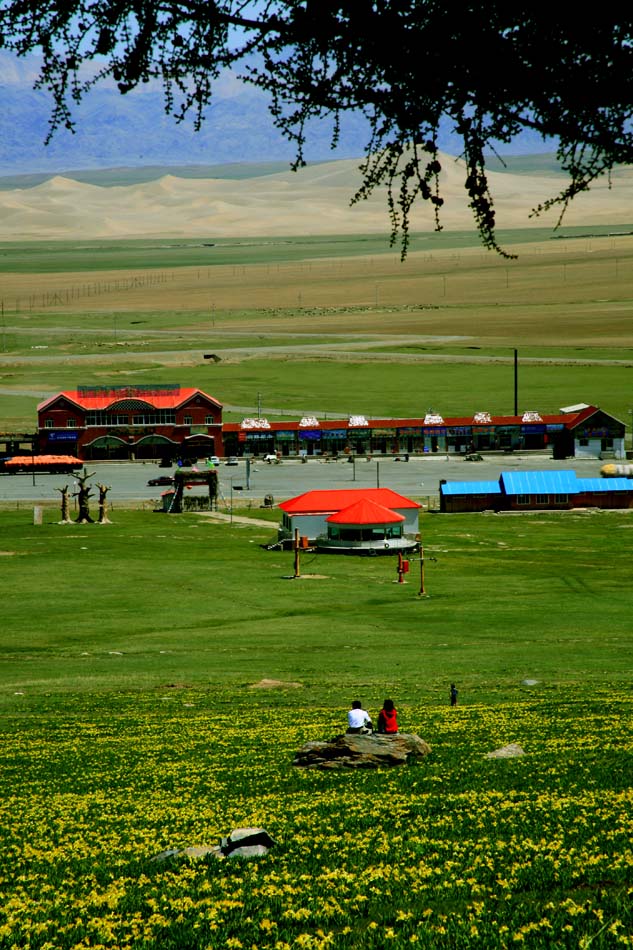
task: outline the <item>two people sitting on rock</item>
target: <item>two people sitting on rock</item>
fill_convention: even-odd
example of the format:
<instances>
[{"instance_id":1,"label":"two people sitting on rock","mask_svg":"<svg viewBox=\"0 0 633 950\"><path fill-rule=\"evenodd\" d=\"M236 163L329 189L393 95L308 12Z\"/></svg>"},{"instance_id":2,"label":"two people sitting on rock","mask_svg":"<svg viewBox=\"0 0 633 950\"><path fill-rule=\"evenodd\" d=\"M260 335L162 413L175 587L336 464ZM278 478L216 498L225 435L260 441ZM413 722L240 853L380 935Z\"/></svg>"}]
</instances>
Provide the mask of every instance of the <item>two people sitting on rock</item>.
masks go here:
<instances>
[{"instance_id":1,"label":"two people sitting on rock","mask_svg":"<svg viewBox=\"0 0 633 950\"><path fill-rule=\"evenodd\" d=\"M373 734L373 725L370 715L363 709L360 700L354 700L347 715L348 721L347 734L369 735ZM386 699L378 717L378 734L393 735L398 734L397 711L391 699Z\"/></svg>"}]
</instances>

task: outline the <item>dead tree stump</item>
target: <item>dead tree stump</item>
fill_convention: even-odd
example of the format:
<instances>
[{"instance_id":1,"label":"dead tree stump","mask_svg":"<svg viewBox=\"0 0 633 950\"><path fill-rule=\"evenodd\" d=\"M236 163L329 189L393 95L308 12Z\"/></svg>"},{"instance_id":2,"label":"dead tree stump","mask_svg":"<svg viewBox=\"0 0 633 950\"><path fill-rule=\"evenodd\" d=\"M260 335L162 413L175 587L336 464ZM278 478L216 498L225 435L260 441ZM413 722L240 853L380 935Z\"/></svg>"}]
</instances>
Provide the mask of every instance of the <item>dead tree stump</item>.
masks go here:
<instances>
[{"instance_id":1,"label":"dead tree stump","mask_svg":"<svg viewBox=\"0 0 633 950\"><path fill-rule=\"evenodd\" d=\"M70 516L69 499L69 492L68 485L66 485L62 488L57 488L55 489L61 493L61 519L60 524L68 524L72 523Z\"/></svg>"},{"instance_id":2,"label":"dead tree stump","mask_svg":"<svg viewBox=\"0 0 633 950\"><path fill-rule=\"evenodd\" d=\"M87 473L84 468L84 474L78 476L79 488L78 492L74 493L74 497L78 497L78 504L79 512L75 523L94 523L94 520L91 518L89 508L89 499L92 494L91 487L86 484L88 479L96 473Z\"/></svg>"},{"instance_id":3,"label":"dead tree stump","mask_svg":"<svg viewBox=\"0 0 633 950\"><path fill-rule=\"evenodd\" d=\"M108 516L107 493L110 490L111 486L106 486L100 483L96 483L99 490L99 505L98 524L108 524L112 523Z\"/></svg>"}]
</instances>

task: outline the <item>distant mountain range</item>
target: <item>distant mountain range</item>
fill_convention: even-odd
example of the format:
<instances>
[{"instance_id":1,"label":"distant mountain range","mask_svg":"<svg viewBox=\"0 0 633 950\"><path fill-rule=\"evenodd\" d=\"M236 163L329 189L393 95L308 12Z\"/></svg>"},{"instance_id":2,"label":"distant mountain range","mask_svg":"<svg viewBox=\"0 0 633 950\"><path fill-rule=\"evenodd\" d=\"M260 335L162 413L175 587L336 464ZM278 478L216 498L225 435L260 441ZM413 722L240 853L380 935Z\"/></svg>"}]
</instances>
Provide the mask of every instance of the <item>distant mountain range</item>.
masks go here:
<instances>
[{"instance_id":1,"label":"distant mountain range","mask_svg":"<svg viewBox=\"0 0 633 950\"><path fill-rule=\"evenodd\" d=\"M39 71L39 60L34 56L21 59L0 50L0 176L20 176L39 173L47 177L67 170L129 168L187 166L205 166L235 163L283 162L285 166L294 158L293 146L283 138L273 124L265 94L228 73L217 83L215 97L200 131L195 132L190 121L179 123L165 114L162 93L153 86L122 97L112 84L96 88L76 110L77 130L75 134L62 130L58 131L49 145L44 147L51 110L51 98L49 92L32 90ZM361 114L344 115L339 141L335 151L330 148L331 124L325 120L313 122L309 130L306 157L311 162L362 156L369 137L368 123ZM526 134L517 139L510 151L520 153L552 151L552 145L543 143L540 137ZM447 128L440 140L440 148L451 154L459 154L461 141Z\"/></svg>"}]
</instances>

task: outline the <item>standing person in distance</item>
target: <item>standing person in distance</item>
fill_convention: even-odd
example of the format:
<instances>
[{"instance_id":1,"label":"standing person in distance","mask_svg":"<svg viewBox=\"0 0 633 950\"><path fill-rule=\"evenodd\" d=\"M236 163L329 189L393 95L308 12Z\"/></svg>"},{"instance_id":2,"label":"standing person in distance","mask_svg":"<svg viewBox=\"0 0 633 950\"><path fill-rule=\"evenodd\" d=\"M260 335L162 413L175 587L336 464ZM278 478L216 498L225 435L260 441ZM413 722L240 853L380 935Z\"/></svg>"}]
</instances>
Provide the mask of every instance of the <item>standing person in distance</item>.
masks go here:
<instances>
[{"instance_id":1,"label":"standing person in distance","mask_svg":"<svg viewBox=\"0 0 633 950\"><path fill-rule=\"evenodd\" d=\"M451 707L457 706L458 691L454 683L451 683L450 690L450 703Z\"/></svg>"}]
</instances>

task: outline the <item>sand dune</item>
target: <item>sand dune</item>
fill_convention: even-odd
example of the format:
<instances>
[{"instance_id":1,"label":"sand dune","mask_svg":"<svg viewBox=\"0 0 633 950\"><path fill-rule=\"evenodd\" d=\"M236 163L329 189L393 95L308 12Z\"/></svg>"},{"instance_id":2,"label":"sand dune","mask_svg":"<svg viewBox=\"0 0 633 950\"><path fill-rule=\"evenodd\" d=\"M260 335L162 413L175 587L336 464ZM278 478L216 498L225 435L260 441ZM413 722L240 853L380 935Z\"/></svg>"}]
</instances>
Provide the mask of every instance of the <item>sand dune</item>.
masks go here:
<instances>
[{"instance_id":1,"label":"sand dune","mask_svg":"<svg viewBox=\"0 0 633 950\"><path fill-rule=\"evenodd\" d=\"M0 240L189 236L228 237L370 233L383 232L389 227L383 191L351 208L349 202L361 181L357 160L343 160L310 166L296 173L288 172L242 180L226 179L180 179L169 174L153 182L126 187L97 187L56 176L38 187L0 192ZM499 228L555 226L559 212L553 211L536 219L528 217L532 208L561 189L563 179L493 172L489 174ZM567 225L629 224L633 218L633 169L618 169L611 191L606 178L572 203L565 219ZM473 224L464 187L464 164L448 156L442 156L441 186L445 202L441 218L445 229L469 229ZM429 207L422 205L413 213L412 230L429 231L435 226Z\"/></svg>"}]
</instances>

